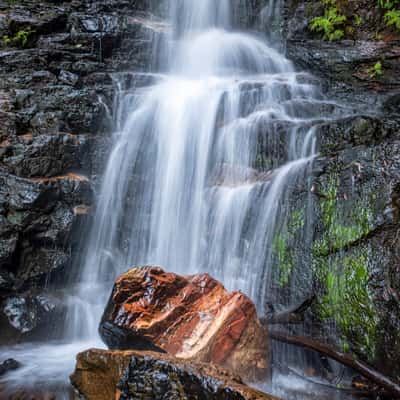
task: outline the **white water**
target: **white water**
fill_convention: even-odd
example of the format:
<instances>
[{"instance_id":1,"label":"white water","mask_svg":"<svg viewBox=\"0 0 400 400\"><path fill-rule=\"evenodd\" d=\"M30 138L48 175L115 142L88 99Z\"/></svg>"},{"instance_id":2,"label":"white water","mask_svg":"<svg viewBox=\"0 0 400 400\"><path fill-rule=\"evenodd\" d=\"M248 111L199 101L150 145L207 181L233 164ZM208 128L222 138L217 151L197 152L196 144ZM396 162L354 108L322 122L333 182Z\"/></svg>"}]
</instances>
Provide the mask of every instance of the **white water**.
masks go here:
<instances>
[{"instance_id":1,"label":"white water","mask_svg":"<svg viewBox=\"0 0 400 400\"><path fill-rule=\"evenodd\" d=\"M243 290L256 302L260 313L264 312L265 296L273 275L272 250L274 237L286 222L290 197L295 184L306 186L308 167L315 154L314 124L321 115L315 110L322 97L305 75L296 73L291 63L263 39L231 30L232 1L227 0L171 0L171 18L174 28L166 42L167 74L159 78L156 84L121 97L118 109L118 130L104 175L96 213L78 283L68 297L69 312L66 323L66 335L64 343L7 350L4 358L13 357L22 361L26 367L9 376L7 385L65 383L73 367L75 354L80 350L99 345L97 330L100 317L116 276L132 265L156 264L182 275L207 271L229 288ZM300 103L308 104L303 113L296 105ZM260 161L261 145L266 159Z\"/></svg>"}]
</instances>

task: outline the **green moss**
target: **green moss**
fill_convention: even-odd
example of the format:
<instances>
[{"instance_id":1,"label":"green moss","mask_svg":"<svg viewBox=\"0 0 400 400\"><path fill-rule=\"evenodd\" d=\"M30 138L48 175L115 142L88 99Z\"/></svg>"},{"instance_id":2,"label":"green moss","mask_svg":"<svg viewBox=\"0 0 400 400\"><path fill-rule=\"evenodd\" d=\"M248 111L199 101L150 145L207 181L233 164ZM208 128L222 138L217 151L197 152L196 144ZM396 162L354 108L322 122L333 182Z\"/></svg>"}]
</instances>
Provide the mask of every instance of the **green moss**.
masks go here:
<instances>
[{"instance_id":1,"label":"green moss","mask_svg":"<svg viewBox=\"0 0 400 400\"><path fill-rule=\"evenodd\" d=\"M290 250L288 246L288 242L287 237L280 233L275 236L273 244L273 250L279 269L279 273L278 284L282 287L288 284L290 277L294 264L292 255Z\"/></svg>"},{"instance_id":2,"label":"green moss","mask_svg":"<svg viewBox=\"0 0 400 400\"><path fill-rule=\"evenodd\" d=\"M370 71L368 71L371 78L378 77L379 77L383 75L383 71L382 64L379 60L377 63L375 63L373 67L368 70Z\"/></svg>"},{"instance_id":3,"label":"green moss","mask_svg":"<svg viewBox=\"0 0 400 400\"><path fill-rule=\"evenodd\" d=\"M363 22L363 20L361 16L357 15L355 15L354 18L354 22L355 26L360 27L362 26Z\"/></svg>"},{"instance_id":4,"label":"green moss","mask_svg":"<svg viewBox=\"0 0 400 400\"><path fill-rule=\"evenodd\" d=\"M334 319L336 322L343 336L344 344L348 338L356 345L359 352L366 355L370 358L374 357L375 351L376 334L377 324L376 315L372 298L368 285L369 281L367 258L364 254L355 254L342 257L336 257L325 263L319 273L320 278L324 277L325 281L325 295L320 299L318 307L321 319Z\"/></svg>"},{"instance_id":5,"label":"green moss","mask_svg":"<svg viewBox=\"0 0 400 400\"><path fill-rule=\"evenodd\" d=\"M322 221L325 227L325 231L321 238L313 243L313 251L315 255L326 255L340 250L355 242L368 234L371 228L370 220L371 216L369 209L359 202L354 205L351 212L345 215L338 205L338 178L334 174L323 189L321 194L323 199L320 204Z\"/></svg>"},{"instance_id":6,"label":"green moss","mask_svg":"<svg viewBox=\"0 0 400 400\"><path fill-rule=\"evenodd\" d=\"M258 155L255 160L254 165L256 169L264 171L270 170L272 168L273 162L271 159L263 157L262 155Z\"/></svg>"},{"instance_id":7,"label":"green moss","mask_svg":"<svg viewBox=\"0 0 400 400\"><path fill-rule=\"evenodd\" d=\"M291 274L293 270L295 263L294 257L290 248L290 244L294 243L296 234L305 226L305 214L304 209L297 209L292 212L289 217L287 223L282 230L282 231L275 235L273 243L273 252L279 271L278 282L279 286L283 287L289 283Z\"/></svg>"},{"instance_id":8,"label":"green moss","mask_svg":"<svg viewBox=\"0 0 400 400\"><path fill-rule=\"evenodd\" d=\"M3 45L8 46L12 44L18 47L22 47L23 48L27 46L29 37L36 31L34 30L29 29L25 30L19 30L14 36L10 37L7 35L3 36L2 40L3 44Z\"/></svg>"},{"instance_id":9,"label":"green moss","mask_svg":"<svg viewBox=\"0 0 400 400\"><path fill-rule=\"evenodd\" d=\"M371 210L361 201L353 202L350 209L344 208L339 195L339 180L337 174L333 173L329 180L322 186L320 203L321 219L325 229L321 237L313 243L313 267L315 278L319 283L321 290L317 312L322 320L334 320L342 336L342 346L345 351L349 351L349 342L353 350L372 358L375 352L377 322L375 318L376 314L371 294L368 287L369 280L368 267L368 259L365 253L359 250L350 252L350 246L364 237L371 231Z\"/></svg>"},{"instance_id":10,"label":"green moss","mask_svg":"<svg viewBox=\"0 0 400 400\"><path fill-rule=\"evenodd\" d=\"M288 224L288 230L290 234L294 234L305 226L305 214L304 209L297 209L299 210L294 210L291 214Z\"/></svg>"}]
</instances>

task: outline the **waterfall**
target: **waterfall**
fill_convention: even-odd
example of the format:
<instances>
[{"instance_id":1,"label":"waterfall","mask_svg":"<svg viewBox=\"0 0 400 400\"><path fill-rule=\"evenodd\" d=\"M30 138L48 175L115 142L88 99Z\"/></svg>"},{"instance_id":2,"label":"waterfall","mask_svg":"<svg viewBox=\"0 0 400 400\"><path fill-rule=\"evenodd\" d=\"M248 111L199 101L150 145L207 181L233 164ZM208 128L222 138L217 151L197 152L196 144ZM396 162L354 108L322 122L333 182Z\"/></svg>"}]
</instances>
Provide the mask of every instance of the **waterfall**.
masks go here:
<instances>
[{"instance_id":1,"label":"waterfall","mask_svg":"<svg viewBox=\"0 0 400 400\"><path fill-rule=\"evenodd\" d=\"M265 295L271 276L271 264L274 235L281 226L288 210L286 203L295 181L305 178L304 174L315 153L314 139L312 126L306 117L293 115L293 101L317 101L319 94L315 87L301 79L287 59L258 38L231 30L231 1L201 1L172 1L170 6L173 29L167 41L167 74L153 85L142 90L132 105L132 98L122 99L124 109L131 108L125 120L117 121L122 130L116 139L107 164L80 280L82 288L78 298L85 300L72 309L67 326L76 339L89 338L97 334L97 325L115 276L133 265L156 264L180 274L207 272L224 283L228 289L242 290L256 302L260 312L264 311ZM265 166L257 166L261 138L269 140L265 150L268 159Z\"/></svg>"},{"instance_id":2,"label":"waterfall","mask_svg":"<svg viewBox=\"0 0 400 400\"><path fill-rule=\"evenodd\" d=\"M296 184L306 185L309 167L316 153L314 125L323 118L311 109L322 101L319 90L305 74L298 73L289 61L264 39L234 30L232 0L171 0L169 9L172 29L165 41L162 71L153 84L136 90L134 94L119 95L118 129L103 177L94 219L80 272L79 282L69 294L65 344L55 345L56 351L43 347L32 350L26 358L37 358L39 367L52 361L45 355L47 351L60 360L61 351L69 361L52 369L51 374L46 370L23 369L15 379L37 374L43 380L59 379L72 364L75 351L99 344L97 330L100 317L116 276L133 265L155 264L180 274L207 272L231 290L242 290L254 300L260 313L265 313L266 298L274 273L273 251L275 238L287 222L290 198ZM270 18L275 15L273 10L265 14ZM304 101L309 107L298 108Z\"/></svg>"}]
</instances>

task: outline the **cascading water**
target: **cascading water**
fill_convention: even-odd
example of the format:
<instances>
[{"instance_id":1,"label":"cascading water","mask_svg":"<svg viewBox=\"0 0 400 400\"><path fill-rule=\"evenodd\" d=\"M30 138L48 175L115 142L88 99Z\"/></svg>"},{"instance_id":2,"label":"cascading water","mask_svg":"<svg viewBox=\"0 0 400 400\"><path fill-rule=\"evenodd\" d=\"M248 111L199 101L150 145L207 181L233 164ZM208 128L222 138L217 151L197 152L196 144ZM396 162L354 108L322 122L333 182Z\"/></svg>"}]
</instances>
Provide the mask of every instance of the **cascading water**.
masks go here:
<instances>
[{"instance_id":1,"label":"cascading water","mask_svg":"<svg viewBox=\"0 0 400 400\"><path fill-rule=\"evenodd\" d=\"M290 183L300 175L314 154L312 130L306 127L304 118L293 116L291 100L316 99L317 92L314 86L300 81L290 62L263 42L249 35L226 30L230 25L230 2L226 1L174 2L171 13L179 22L169 43L169 73L156 84L144 90L122 128L108 162L98 208L89 244L81 281L89 283L106 281L108 286L117 273L133 264L156 263L179 273L193 273L207 271L233 289L241 289L263 304L262 293L267 279L272 237L284 211L282 200L289 195ZM262 135L267 137L268 169L256 167ZM283 124L287 127L284 137L280 137ZM286 149L282 149L282 141L286 141ZM113 253L111 262L107 252Z\"/></svg>"},{"instance_id":2,"label":"cascading water","mask_svg":"<svg viewBox=\"0 0 400 400\"><path fill-rule=\"evenodd\" d=\"M232 289L241 289L256 302L260 313L265 313L266 296L273 274L273 239L287 221L288 204L295 184L306 184L308 168L315 154L314 125L324 117L314 110L322 100L318 90L304 74L297 73L290 62L261 39L232 30L232 2L228 0L171 0L170 6L173 28L165 41L166 75L158 76L152 85L121 96L118 130L104 175L96 213L78 283L69 294L65 341L69 343L45 347L24 348L26 356L22 361L29 365L11 377L9 383L17 384L30 375L44 381L65 379L73 365L75 352L99 344L97 329L99 320L116 275L133 265L156 264L174 272L188 274L206 271ZM46 355L46 350L57 359L63 361L56 367Z\"/></svg>"}]
</instances>

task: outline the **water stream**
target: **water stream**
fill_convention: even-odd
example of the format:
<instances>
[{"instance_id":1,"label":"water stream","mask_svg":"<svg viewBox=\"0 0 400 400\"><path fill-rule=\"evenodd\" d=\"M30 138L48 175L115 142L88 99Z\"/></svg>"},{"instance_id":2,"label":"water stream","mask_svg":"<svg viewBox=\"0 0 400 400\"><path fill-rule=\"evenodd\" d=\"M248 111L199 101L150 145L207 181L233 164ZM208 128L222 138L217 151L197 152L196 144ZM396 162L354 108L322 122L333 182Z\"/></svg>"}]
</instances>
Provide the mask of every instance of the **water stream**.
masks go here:
<instances>
[{"instance_id":1,"label":"water stream","mask_svg":"<svg viewBox=\"0 0 400 400\"><path fill-rule=\"evenodd\" d=\"M181 274L207 272L224 283L228 289L241 290L254 299L260 314L264 314L269 290L274 273L274 239L287 222L290 202L294 188L299 185L307 188L311 163L316 154L315 124L333 116L320 114L320 105L326 101L307 74L296 72L292 64L265 39L232 30L232 0L170 0L170 17L172 28L164 42L162 74L152 77L153 83L149 86L129 92L120 81L118 86L126 91L119 95L114 143L104 174L93 224L77 282L67 295L68 312L63 342L41 346L33 345L6 350L7 356L19 359L26 366L7 378L8 387L31 383L38 385L64 384L73 368L75 354L80 350L101 345L97 331L99 320L116 276L132 265L155 264ZM280 2L270 1L270 8L263 11L267 19L273 18Z\"/></svg>"}]
</instances>

